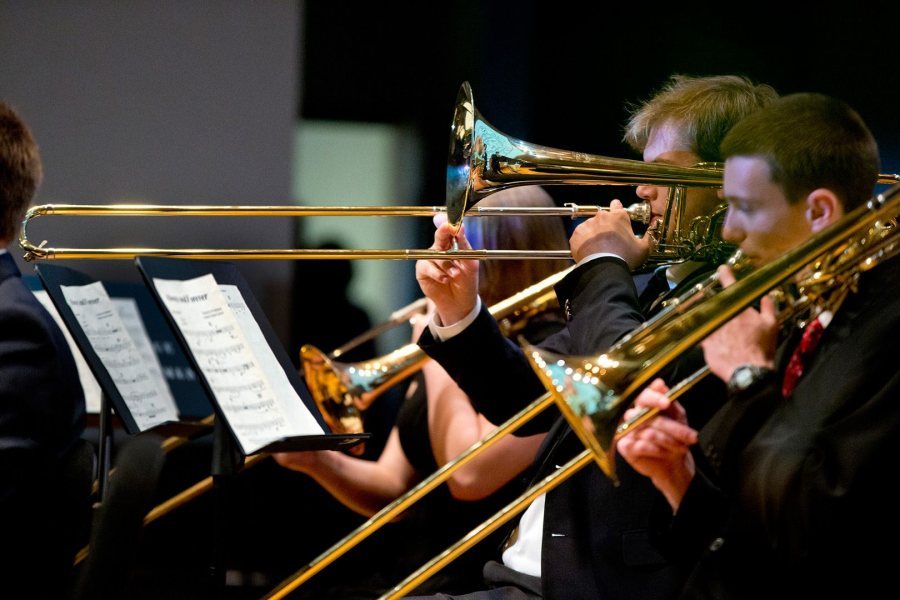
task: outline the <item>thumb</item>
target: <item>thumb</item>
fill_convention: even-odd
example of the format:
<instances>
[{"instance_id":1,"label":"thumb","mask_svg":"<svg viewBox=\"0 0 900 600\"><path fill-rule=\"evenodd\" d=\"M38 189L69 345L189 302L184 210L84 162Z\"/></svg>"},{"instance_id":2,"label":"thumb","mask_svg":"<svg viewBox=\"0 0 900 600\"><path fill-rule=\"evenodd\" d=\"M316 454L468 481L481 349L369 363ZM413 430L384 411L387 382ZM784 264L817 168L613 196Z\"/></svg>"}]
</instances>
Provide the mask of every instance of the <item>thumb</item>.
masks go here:
<instances>
[{"instance_id":1,"label":"thumb","mask_svg":"<svg viewBox=\"0 0 900 600\"><path fill-rule=\"evenodd\" d=\"M472 247L465 234L465 226L466 225L462 224L456 236L457 243L460 249L471 250Z\"/></svg>"},{"instance_id":2,"label":"thumb","mask_svg":"<svg viewBox=\"0 0 900 600\"><path fill-rule=\"evenodd\" d=\"M609 207L612 209L619 209L623 208L623 205L621 201L617 199L613 199L610 203Z\"/></svg>"}]
</instances>

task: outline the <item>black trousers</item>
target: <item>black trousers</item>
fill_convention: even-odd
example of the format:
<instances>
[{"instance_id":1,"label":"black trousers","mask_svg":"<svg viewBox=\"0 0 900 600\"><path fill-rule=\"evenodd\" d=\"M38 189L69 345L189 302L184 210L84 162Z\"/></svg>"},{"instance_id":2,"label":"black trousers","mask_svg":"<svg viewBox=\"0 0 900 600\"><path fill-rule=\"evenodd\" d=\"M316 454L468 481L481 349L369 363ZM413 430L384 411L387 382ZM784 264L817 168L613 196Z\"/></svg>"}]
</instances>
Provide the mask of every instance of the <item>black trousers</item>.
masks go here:
<instances>
[{"instance_id":1,"label":"black trousers","mask_svg":"<svg viewBox=\"0 0 900 600\"><path fill-rule=\"evenodd\" d=\"M438 594L431 596L423 596L409 597L410 600L423 600L427 599L442 600L532 600L542 598L540 578L524 574L514 570L496 561L490 561L485 564L483 573L486 585L490 589L459 595Z\"/></svg>"}]
</instances>

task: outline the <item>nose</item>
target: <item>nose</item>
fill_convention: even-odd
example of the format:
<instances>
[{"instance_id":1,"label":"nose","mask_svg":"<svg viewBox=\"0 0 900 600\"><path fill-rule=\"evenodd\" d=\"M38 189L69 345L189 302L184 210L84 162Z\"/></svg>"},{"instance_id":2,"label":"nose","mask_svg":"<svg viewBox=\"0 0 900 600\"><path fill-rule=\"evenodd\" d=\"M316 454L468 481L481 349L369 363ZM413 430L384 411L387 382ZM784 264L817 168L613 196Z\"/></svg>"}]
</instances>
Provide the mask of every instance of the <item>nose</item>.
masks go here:
<instances>
[{"instance_id":1,"label":"nose","mask_svg":"<svg viewBox=\"0 0 900 600\"><path fill-rule=\"evenodd\" d=\"M729 207L726 211L725 218L722 227L722 238L726 241L734 244L738 244L744 239L744 234L739 224L738 220L734 215L732 209Z\"/></svg>"},{"instance_id":2,"label":"nose","mask_svg":"<svg viewBox=\"0 0 900 600\"><path fill-rule=\"evenodd\" d=\"M656 199L657 192L657 187L653 186L643 185L639 185L636 190L636 195L643 200L649 203Z\"/></svg>"}]
</instances>

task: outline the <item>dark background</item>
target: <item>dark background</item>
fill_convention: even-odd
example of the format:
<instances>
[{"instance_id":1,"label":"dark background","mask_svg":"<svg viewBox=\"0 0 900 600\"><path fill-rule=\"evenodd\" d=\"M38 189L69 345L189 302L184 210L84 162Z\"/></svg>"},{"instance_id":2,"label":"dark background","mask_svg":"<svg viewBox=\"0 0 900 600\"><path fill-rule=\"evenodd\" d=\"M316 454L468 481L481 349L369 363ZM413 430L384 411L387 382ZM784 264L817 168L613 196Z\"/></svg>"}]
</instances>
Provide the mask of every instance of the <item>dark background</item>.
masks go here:
<instances>
[{"instance_id":1,"label":"dark background","mask_svg":"<svg viewBox=\"0 0 900 600\"><path fill-rule=\"evenodd\" d=\"M415 125L425 140L424 204L442 202L449 126L457 89L466 80L472 84L477 109L487 121L506 134L535 144L614 157L637 158L621 140L627 105L651 96L673 74L705 75L738 74L774 86L780 93L819 92L839 97L858 110L879 141L885 173L900 170L900 120L896 115L896 44L888 28L900 15L896 3L849 2L791 7L789 3L736 3L729 6L699 3L579 2L480 2L469 0L450 3L389 2L385 3L306 2L301 36L302 64L298 112L303 118L398 123ZM550 190L558 201L577 200L584 194L609 198L621 191L567 186Z\"/></svg>"}]
</instances>

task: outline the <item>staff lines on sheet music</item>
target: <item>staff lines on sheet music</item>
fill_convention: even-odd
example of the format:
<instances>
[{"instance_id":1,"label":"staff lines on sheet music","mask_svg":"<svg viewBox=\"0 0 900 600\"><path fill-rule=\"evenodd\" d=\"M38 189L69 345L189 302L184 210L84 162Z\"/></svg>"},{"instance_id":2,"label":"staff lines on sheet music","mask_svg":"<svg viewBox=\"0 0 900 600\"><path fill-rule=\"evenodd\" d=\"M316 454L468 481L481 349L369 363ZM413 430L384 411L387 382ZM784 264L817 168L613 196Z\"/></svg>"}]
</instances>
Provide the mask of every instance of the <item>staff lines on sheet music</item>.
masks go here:
<instances>
[{"instance_id":1,"label":"staff lines on sheet music","mask_svg":"<svg viewBox=\"0 0 900 600\"><path fill-rule=\"evenodd\" d=\"M221 385L217 388L225 393L233 394L236 393L240 393L246 391L250 392L255 391L259 392L265 389L265 383L260 380L256 380L249 383L243 383L235 385Z\"/></svg>"},{"instance_id":2,"label":"staff lines on sheet music","mask_svg":"<svg viewBox=\"0 0 900 600\"><path fill-rule=\"evenodd\" d=\"M204 369L207 373L218 374L225 374L233 376L237 376L254 369L260 372L260 376L264 377L259 368L255 362L249 361L236 364L228 364L221 366L213 366L218 362L213 359L208 361Z\"/></svg>"},{"instance_id":3,"label":"staff lines on sheet music","mask_svg":"<svg viewBox=\"0 0 900 600\"><path fill-rule=\"evenodd\" d=\"M144 430L164 421L177 419L177 409L172 398L159 387L166 385L160 374L156 376L129 330L119 308L109 296L101 281L83 285L71 286L60 286L67 303L94 350L140 430ZM125 311L128 319L140 319L137 307L133 306L131 311ZM149 340L140 340L140 344L149 346ZM141 323L140 331L146 333Z\"/></svg>"},{"instance_id":4,"label":"staff lines on sheet music","mask_svg":"<svg viewBox=\"0 0 900 600\"><path fill-rule=\"evenodd\" d=\"M281 417L276 417L253 423L246 422L239 425L240 429L250 435L270 430L278 431L286 426L286 420Z\"/></svg>"}]
</instances>

